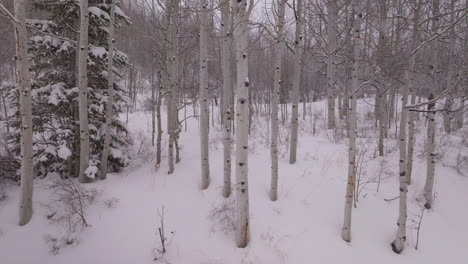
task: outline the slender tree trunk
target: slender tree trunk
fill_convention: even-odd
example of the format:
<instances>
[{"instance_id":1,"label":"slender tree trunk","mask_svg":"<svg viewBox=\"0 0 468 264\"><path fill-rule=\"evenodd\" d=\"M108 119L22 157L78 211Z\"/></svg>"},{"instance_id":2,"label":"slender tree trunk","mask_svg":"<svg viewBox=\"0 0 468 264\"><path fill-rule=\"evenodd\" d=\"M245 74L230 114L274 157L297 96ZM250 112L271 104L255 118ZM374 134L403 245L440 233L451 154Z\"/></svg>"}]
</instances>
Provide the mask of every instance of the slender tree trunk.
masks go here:
<instances>
[{"instance_id":1,"label":"slender tree trunk","mask_svg":"<svg viewBox=\"0 0 468 264\"><path fill-rule=\"evenodd\" d=\"M285 10L286 0L277 0L277 6L278 8L276 22L277 38L274 59L274 78L272 99L271 124L271 163L271 179L270 198L273 202L277 200L278 184L278 107L281 83L282 83L281 76L281 70L283 46L283 36L285 16Z\"/></svg>"},{"instance_id":2,"label":"slender tree trunk","mask_svg":"<svg viewBox=\"0 0 468 264\"><path fill-rule=\"evenodd\" d=\"M433 189L435 174L436 155L435 148L435 138L436 124L435 120L436 116L435 112L428 112L427 142L427 152L426 156L427 168L426 180L424 188L424 196L426 201L425 206L428 209L432 207L433 193ZM434 80L435 85L431 87L429 98L430 100L433 99L434 95L437 91L439 83L438 73L439 65L439 45L436 40L430 45L432 46L433 54L431 62L432 64L432 69L431 73ZM440 4L439 0L432 0L432 13L433 18L432 21L432 33L435 35L439 34L439 18ZM433 104L428 104L428 110L434 109L435 105Z\"/></svg>"},{"instance_id":3,"label":"slender tree trunk","mask_svg":"<svg viewBox=\"0 0 468 264\"><path fill-rule=\"evenodd\" d=\"M299 93L300 89L301 69L303 49L304 42L303 39L303 33L302 8L303 0L296 0L296 8L295 13L296 21L295 44L294 69L293 84L292 103L291 132L290 155L290 164L294 164L297 159L298 128L299 122L298 115Z\"/></svg>"},{"instance_id":4,"label":"slender tree trunk","mask_svg":"<svg viewBox=\"0 0 468 264\"><path fill-rule=\"evenodd\" d=\"M208 11L207 0L200 0L201 9L200 16L200 88L200 118L201 126L200 130L201 168L201 189L205 189L208 188L210 182L209 161L209 150L208 146L209 136L209 118L208 95L209 91L208 80Z\"/></svg>"},{"instance_id":5,"label":"slender tree trunk","mask_svg":"<svg viewBox=\"0 0 468 264\"><path fill-rule=\"evenodd\" d=\"M379 0L379 7L380 12L379 19L379 35L377 53L377 65L382 68L385 59L386 51L387 17L387 0ZM377 98L376 99L378 107L377 119L379 124L379 143L378 141L379 156L384 156L384 148L385 128L386 124L385 119L385 96L386 91L385 80L382 86L376 93Z\"/></svg>"},{"instance_id":6,"label":"slender tree trunk","mask_svg":"<svg viewBox=\"0 0 468 264\"><path fill-rule=\"evenodd\" d=\"M236 137L236 210L237 214L236 241L238 247L243 248L247 246L249 239L249 206L248 183L248 143L249 121L249 94L250 82L248 74L248 40L247 35L249 15L250 12L247 12L247 0L233 0L233 13L235 21L234 36L236 47L237 77L237 93L236 114L237 112L236 125L237 130ZM248 10L251 10L251 5Z\"/></svg>"},{"instance_id":7,"label":"slender tree trunk","mask_svg":"<svg viewBox=\"0 0 468 264\"><path fill-rule=\"evenodd\" d=\"M0 91L0 96L2 100L3 105L5 117L5 122L8 134L9 132L10 134L10 130L9 121L8 113L5 97L7 96L3 94L3 91Z\"/></svg>"},{"instance_id":8,"label":"slender tree trunk","mask_svg":"<svg viewBox=\"0 0 468 264\"><path fill-rule=\"evenodd\" d=\"M174 150L176 143L178 125L177 110L177 104L178 98L177 94L178 86L178 39L177 26L179 15L179 0L174 0L170 2L169 11L169 26L168 33L169 37L168 62L170 89L168 108L168 121L167 119L169 139L168 154L168 168L169 166L168 174L172 174L174 171Z\"/></svg>"},{"instance_id":9,"label":"slender tree trunk","mask_svg":"<svg viewBox=\"0 0 468 264\"><path fill-rule=\"evenodd\" d=\"M27 38L25 0L16 0L14 3L14 11L16 19L15 25L16 47L16 59L19 82L20 98L19 96L20 118L21 164L21 180L20 193L19 216L19 225L22 226L28 224L32 217L33 211L32 207L33 191L33 146L32 105L28 55Z\"/></svg>"},{"instance_id":10,"label":"slender tree trunk","mask_svg":"<svg viewBox=\"0 0 468 264\"><path fill-rule=\"evenodd\" d=\"M328 41L328 50L327 73L327 87L328 99L327 103L328 107L328 129L333 129L336 127L335 106L335 95L336 71L335 58L337 50L337 44L338 29L337 25L338 13L337 3L336 0L327 0L327 13L328 11L327 19L328 29L327 27Z\"/></svg>"},{"instance_id":11,"label":"slender tree trunk","mask_svg":"<svg viewBox=\"0 0 468 264\"><path fill-rule=\"evenodd\" d=\"M223 130L223 172L224 177L223 192L223 197L229 197L231 193L231 110L231 96L232 92L231 69L231 50L232 40L230 24L231 17L230 16L230 0L224 0L222 3L221 10L222 14L221 33L223 37L222 50L222 63L223 85L223 102L222 106Z\"/></svg>"},{"instance_id":12,"label":"slender tree trunk","mask_svg":"<svg viewBox=\"0 0 468 264\"><path fill-rule=\"evenodd\" d=\"M161 148L162 136L163 132L162 129L161 108L163 94L162 91L162 83L166 84L165 79L164 81L162 71L160 71L159 80L158 94L156 106L157 131L156 148L156 168L159 168L161 163Z\"/></svg>"},{"instance_id":13,"label":"slender tree trunk","mask_svg":"<svg viewBox=\"0 0 468 264\"><path fill-rule=\"evenodd\" d=\"M399 190L400 193L399 198L399 207L398 228L396 238L391 245L394 252L398 254L402 252L404 248L406 239L407 209L407 194L408 190L407 188L408 184L407 169L407 133L408 111L405 107L408 103L408 95L411 88L413 79L412 74L414 72L415 64L415 54L412 54L409 59L409 64L408 68L405 72L405 81L406 85L403 86L402 100L400 121L399 134L400 141L399 144L400 157L399 164L399 183L400 181ZM413 50L417 47L418 39L419 39L418 34L419 16L422 0L415 0L416 4L416 8L413 20L412 49Z\"/></svg>"},{"instance_id":14,"label":"slender tree trunk","mask_svg":"<svg viewBox=\"0 0 468 264\"><path fill-rule=\"evenodd\" d=\"M87 69L88 47L88 29L89 23L88 0L80 0L80 30L79 43L78 66L79 100L79 115L80 137L80 167L78 180L82 183L92 182L93 181L84 174L90 163L90 146L88 114L88 86Z\"/></svg>"},{"instance_id":15,"label":"slender tree trunk","mask_svg":"<svg viewBox=\"0 0 468 264\"><path fill-rule=\"evenodd\" d=\"M448 56L449 56L448 70L446 84L446 88L451 87L456 84L455 71L456 66L454 62L455 56L455 26L450 31L449 52ZM452 131L452 125L453 113L449 111L451 111L453 102L452 95L448 94L446 97L445 104L444 121L444 129L447 134L450 134ZM455 18L455 14L454 10L455 6L455 0L451 0L450 9L451 14L450 17L450 24L454 23Z\"/></svg>"},{"instance_id":16,"label":"slender tree trunk","mask_svg":"<svg viewBox=\"0 0 468 264\"><path fill-rule=\"evenodd\" d=\"M109 31L108 44L109 48L108 53L108 63L107 67L108 77L108 96L106 108L106 122L105 129L104 144L101 163L101 170L100 179L102 180L106 179L107 175L107 170L108 158L110 147L112 128L111 130L113 115L114 87L114 76L113 67L115 39L115 29L114 25L115 21L115 10L116 0L111 0ZM154 137L154 131L153 133L153 139ZM154 102L152 100L152 105ZM154 123L154 116L153 121ZM153 144L154 146L154 139ZM153 107L154 110L154 104Z\"/></svg>"},{"instance_id":17,"label":"slender tree trunk","mask_svg":"<svg viewBox=\"0 0 468 264\"><path fill-rule=\"evenodd\" d=\"M410 113L409 111L408 132L408 142L407 161L406 166L407 166L406 170L407 184L410 185L412 181L413 155L414 157L414 145L416 140L415 135L415 126L416 112L412 111ZM411 93L411 104L415 104L416 103L416 99L415 92L413 89L413 74L410 75L411 80L409 84L409 93Z\"/></svg>"},{"instance_id":18,"label":"slender tree trunk","mask_svg":"<svg viewBox=\"0 0 468 264\"><path fill-rule=\"evenodd\" d=\"M363 3L357 0L355 4L356 14L354 29L354 46L353 50L354 56L352 74L352 90L349 96L349 108L348 112L349 116L349 141L348 164L348 175L346 193L344 216L344 222L342 230L342 239L347 242L351 242L351 224L353 200L355 188L356 170L356 155L357 123L357 105L356 98L359 91L359 69L363 42L361 30L362 18L363 17L362 10Z\"/></svg>"}]
</instances>

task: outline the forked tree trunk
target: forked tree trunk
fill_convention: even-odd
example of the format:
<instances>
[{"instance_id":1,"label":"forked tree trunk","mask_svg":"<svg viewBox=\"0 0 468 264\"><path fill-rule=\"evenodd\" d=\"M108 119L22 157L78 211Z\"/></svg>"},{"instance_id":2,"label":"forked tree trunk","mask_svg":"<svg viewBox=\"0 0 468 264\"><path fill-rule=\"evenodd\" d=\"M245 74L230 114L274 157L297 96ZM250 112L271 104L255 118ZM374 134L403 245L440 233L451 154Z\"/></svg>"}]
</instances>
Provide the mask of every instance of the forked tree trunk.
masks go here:
<instances>
[{"instance_id":1,"label":"forked tree trunk","mask_svg":"<svg viewBox=\"0 0 468 264\"><path fill-rule=\"evenodd\" d=\"M248 182L248 143L249 121L249 94L250 82L248 74L248 41L247 37L248 23L250 12L247 12L247 0L233 0L233 13L235 21L234 35L236 50L237 74L237 82L236 125L237 130L236 137L236 221L237 225L236 230L236 243L239 248L243 248L247 246L249 239L249 205ZM248 10L251 10L251 5Z\"/></svg>"},{"instance_id":2,"label":"forked tree trunk","mask_svg":"<svg viewBox=\"0 0 468 264\"><path fill-rule=\"evenodd\" d=\"M232 92L231 69L231 49L232 39L230 23L231 19L230 14L230 0L223 0L221 8L221 12L222 20L221 27L223 39L222 48L222 63L223 85L222 115L223 121L223 197L229 197L231 193L231 119L231 96Z\"/></svg>"},{"instance_id":3,"label":"forked tree trunk","mask_svg":"<svg viewBox=\"0 0 468 264\"><path fill-rule=\"evenodd\" d=\"M100 179L102 180L106 179L107 175L107 171L108 157L110 148L111 134L112 130L111 128L113 116L114 87L114 76L113 67L115 39L115 29L114 25L115 21L115 10L116 0L111 0L110 16L109 29L108 44L109 48L108 53L107 69L108 75L108 96L106 108L106 120L105 129L104 144L101 163L101 170ZM154 105L153 106L153 113L154 111ZM154 138L154 132L152 137ZM152 100L152 105L154 102ZM154 139L153 143L154 146ZM154 117L153 120L154 123Z\"/></svg>"},{"instance_id":4,"label":"forked tree trunk","mask_svg":"<svg viewBox=\"0 0 468 264\"><path fill-rule=\"evenodd\" d=\"M200 86L200 101L200 129L201 171L201 189L205 189L208 188L210 182L209 167L209 150L208 146L209 134L209 125L208 88L209 90L208 81L208 11L207 0L200 0L201 9L200 14Z\"/></svg>"},{"instance_id":5,"label":"forked tree trunk","mask_svg":"<svg viewBox=\"0 0 468 264\"><path fill-rule=\"evenodd\" d=\"M20 193L19 216L19 225L24 226L31 220L33 212L32 208L33 190L33 146L32 105L28 55L27 38L25 0L14 0L14 11L16 19L14 23L15 27L16 45L16 58L19 81L20 98L19 96L20 118L21 164L21 180Z\"/></svg>"},{"instance_id":6,"label":"forked tree trunk","mask_svg":"<svg viewBox=\"0 0 468 264\"><path fill-rule=\"evenodd\" d=\"M295 12L296 22L295 43L294 68L293 84L292 103L291 132L290 155L290 164L294 164L297 159L298 130L299 121L298 116L299 93L300 89L301 69L303 49L303 38L302 3L303 0L296 0L296 8Z\"/></svg>"},{"instance_id":7,"label":"forked tree trunk","mask_svg":"<svg viewBox=\"0 0 468 264\"><path fill-rule=\"evenodd\" d=\"M357 105L356 98L359 91L360 84L359 83L359 69L361 57L361 51L363 43L361 28L363 14L362 9L363 3L359 0L355 2L356 15L354 29L354 36L353 53L354 53L352 73L352 90L349 95L349 108L348 112L349 116L349 140L348 163L348 173L344 214L344 221L342 229L342 239L347 242L351 242L351 224L353 200L355 188L356 170L356 155L357 123Z\"/></svg>"},{"instance_id":8,"label":"forked tree trunk","mask_svg":"<svg viewBox=\"0 0 468 264\"><path fill-rule=\"evenodd\" d=\"M274 78L272 100L271 105L272 109L271 114L271 147L270 151L271 159L271 177L270 198L273 202L277 200L278 186L278 115L278 107L281 83L281 67L283 47L283 36L285 16L285 10L286 0L278 0L277 5L278 9L276 23L277 36L274 59Z\"/></svg>"}]
</instances>

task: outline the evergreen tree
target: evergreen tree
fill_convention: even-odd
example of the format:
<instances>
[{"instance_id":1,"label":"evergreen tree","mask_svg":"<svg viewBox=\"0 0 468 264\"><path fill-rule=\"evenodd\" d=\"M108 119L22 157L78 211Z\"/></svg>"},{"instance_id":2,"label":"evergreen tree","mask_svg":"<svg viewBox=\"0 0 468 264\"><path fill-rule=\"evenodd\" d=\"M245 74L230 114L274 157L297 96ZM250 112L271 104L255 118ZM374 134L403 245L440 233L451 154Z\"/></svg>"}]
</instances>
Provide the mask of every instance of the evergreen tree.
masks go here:
<instances>
[{"instance_id":1,"label":"evergreen tree","mask_svg":"<svg viewBox=\"0 0 468 264\"><path fill-rule=\"evenodd\" d=\"M31 64L33 111L34 151L34 162L37 176L44 176L52 172L57 173L63 177L78 177L79 161L78 90L76 76L76 63L79 17L79 6L77 1L71 0L34 0L33 5L36 10L45 15L45 19L36 19L27 21L33 27L32 36L29 43L29 52ZM104 143L105 123L105 107L108 97L107 75L108 35L110 1L89 0L89 16L88 77L89 81L88 108L90 135L91 160L96 169L91 167L89 171L94 178L101 159L101 155ZM130 143L126 127L118 118L128 102L124 85L122 83L122 69L129 64L127 56L119 50L115 50L114 63L114 96L111 147L109 155L108 172L118 171L127 164L126 148ZM120 27L122 23L129 23L130 19L116 6L116 28ZM16 105L18 90L14 89L10 95L11 104ZM18 113L12 118L11 125L17 129L20 122ZM17 131L12 131L11 135L14 142L20 144Z\"/></svg>"}]
</instances>

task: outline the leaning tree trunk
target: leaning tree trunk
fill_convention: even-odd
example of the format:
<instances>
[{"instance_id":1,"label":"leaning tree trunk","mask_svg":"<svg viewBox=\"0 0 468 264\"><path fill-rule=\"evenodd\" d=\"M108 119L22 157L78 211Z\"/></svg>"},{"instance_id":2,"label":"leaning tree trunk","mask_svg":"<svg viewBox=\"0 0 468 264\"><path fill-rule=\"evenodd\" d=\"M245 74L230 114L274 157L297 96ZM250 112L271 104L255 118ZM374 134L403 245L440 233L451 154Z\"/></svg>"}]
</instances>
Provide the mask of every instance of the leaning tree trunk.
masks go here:
<instances>
[{"instance_id":1,"label":"leaning tree trunk","mask_svg":"<svg viewBox=\"0 0 468 264\"><path fill-rule=\"evenodd\" d=\"M295 46L294 67L293 86L292 101L291 136L290 151L290 164L294 164L297 158L298 124L298 115L299 93L300 89L301 69L302 60L303 38L303 32L302 9L302 0L297 0L296 5L295 15L296 19Z\"/></svg>"},{"instance_id":2,"label":"leaning tree trunk","mask_svg":"<svg viewBox=\"0 0 468 264\"><path fill-rule=\"evenodd\" d=\"M409 59L409 64L408 68L405 72L405 81L406 85L403 86L402 100L400 121L399 136L400 141L399 144L400 157L399 164L399 207L398 228L396 238L391 245L394 252L398 254L402 252L404 248L406 239L407 209L407 196L408 188L407 190L408 183L407 170L407 131L408 111L405 107L408 103L408 94L413 81L412 73L414 72L415 66L415 58L416 54L412 54ZM417 2L413 21L412 46L412 50L416 49L418 41L418 34L419 16L422 0L415 0Z\"/></svg>"},{"instance_id":3,"label":"leaning tree trunk","mask_svg":"<svg viewBox=\"0 0 468 264\"><path fill-rule=\"evenodd\" d=\"M236 214L237 212L236 221L237 225L236 230L236 242L238 247L243 248L247 246L249 239L249 206L248 183L248 143L249 121L249 93L250 83L248 75L248 38L247 40L248 20L252 6L249 6L249 12L246 11L247 0L238 0L233 2L235 24L234 35L236 51L237 73L237 81L236 126L237 130L236 137Z\"/></svg>"},{"instance_id":4,"label":"leaning tree trunk","mask_svg":"<svg viewBox=\"0 0 468 264\"><path fill-rule=\"evenodd\" d=\"M363 14L362 13L362 4L360 1L356 1L355 5L356 11L356 15L354 29L354 44L353 51L354 55L352 73L352 90L349 96L349 107L348 111L349 117L349 141L348 164L348 175L346 193L344 216L344 222L342 230L342 239L347 242L351 242L351 223L353 200L355 188L356 168L356 155L357 123L357 104L356 99L359 88L359 66L361 58L361 52L363 41L361 33L361 26Z\"/></svg>"},{"instance_id":5,"label":"leaning tree trunk","mask_svg":"<svg viewBox=\"0 0 468 264\"><path fill-rule=\"evenodd\" d=\"M87 69L88 47L88 31L89 23L88 0L80 0L80 28L79 41L78 64L78 73L79 95L79 116L80 138L80 167L78 180L82 183L85 183L93 181L84 174L89 166L90 158L90 141L88 115L88 86Z\"/></svg>"},{"instance_id":6,"label":"leaning tree trunk","mask_svg":"<svg viewBox=\"0 0 468 264\"><path fill-rule=\"evenodd\" d=\"M335 104L335 95L336 71L335 59L337 51L337 43L338 30L337 23L338 11L337 4L336 0L327 0L327 13L328 11L327 20L328 26L327 30L328 38L328 50L327 73L327 90L328 98L327 96L328 116L328 129L333 129L336 127Z\"/></svg>"},{"instance_id":7,"label":"leaning tree trunk","mask_svg":"<svg viewBox=\"0 0 468 264\"><path fill-rule=\"evenodd\" d=\"M223 129L223 173L224 177L223 192L223 197L229 197L231 193L231 110L231 96L232 92L231 69L231 49L232 37L230 31L230 0L224 0L222 3L221 10L222 20L221 27L223 39L222 48L222 63L223 85L223 102L222 107Z\"/></svg>"},{"instance_id":8,"label":"leaning tree trunk","mask_svg":"<svg viewBox=\"0 0 468 264\"><path fill-rule=\"evenodd\" d=\"M281 63L283 48L283 36L285 16L285 10L286 0L278 0L277 4L278 8L277 17L277 40L275 50L274 67L274 83L272 99L271 106L272 107L271 114L271 148L270 152L271 156L271 179L270 198L273 202L277 200L278 184L278 137L278 107L280 91L281 82Z\"/></svg>"},{"instance_id":9,"label":"leaning tree trunk","mask_svg":"<svg viewBox=\"0 0 468 264\"><path fill-rule=\"evenodd\" d=\"M108 98L106 108L106 118L104 144L101 163L101 170L100 179L102 180L106 179L107 175L107 171L108 157L110 148L110 144L112 129L111 130L113 115L114 89L114 76L113 67L115 39L115 29L114 25L115 21L115 10L116 0L111 0L110 17L109 26L108 47L109 45L108 52L107 70L108 74ZM152 137L154 138L154 132ZM151 102L154 104L154 101ZM154 117L153 120L154 123Z\"/></svg>"},{"instance_id":10,"label":"leaning tree trunk","mask_svg":"<svg viewBox=\"0 0 468 264\"><path fill-rule=\"evenodd\" d=\"M209 134L209 125L208 88L209 90L208 81L208 13L207 0L201 0L200 3L201 7L200 18L200 85L200 101L199 99L200 107L200 146L201 152L200 156L201 160L201 189L205 189L208 188L210 182L209 171L209 150L208 146Z\"/></svg>"},{"instance_id":11,"label":"leaning tree trunk","mask_svg":"<svg viewBox=\"0 0 468 264\"><path fill-rule=\"evenodd\" d=\"M14 2L14 9L16 20L14 23L16 36L16 56L20 95L19 99L20 107L20 117L21 161L21 179L20 194L19 217L19 225L26 225L31 220L33 212L32 208L33 190L33 138L31 90L27 46L26 11L25 0L18 0Z\"/></svg>"}]
</instances>

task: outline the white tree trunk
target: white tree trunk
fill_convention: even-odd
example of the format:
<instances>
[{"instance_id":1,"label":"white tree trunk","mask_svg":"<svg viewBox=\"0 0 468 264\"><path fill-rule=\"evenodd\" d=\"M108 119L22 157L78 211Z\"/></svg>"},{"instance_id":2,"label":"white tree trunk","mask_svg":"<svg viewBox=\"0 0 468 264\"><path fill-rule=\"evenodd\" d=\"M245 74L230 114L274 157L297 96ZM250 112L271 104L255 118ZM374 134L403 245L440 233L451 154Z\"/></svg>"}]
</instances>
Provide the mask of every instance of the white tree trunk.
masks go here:
<instances>
[{"instance_id":1,"label":"white tree trunk","mask_svg":"<svg viewBox=\"0 0 468 264\"><path fill-rule=\"evenodd\" d=\"M277 3L277 19L276 17L277 36L274 61L274 82L271 106L271 151L271 179L270 198L273 202L277 200L278 186L278 116L278 107L280 92L281 82L281 66L284 41L283 37L285 16L285 10L286 0L278 0Z\"/></svg>"},{"instance_id":2,"label":"white tree trunk","mask_svg":"<svg viewBox=\"0 0 468 264\"><path fill-rule=\"evenodd\" d=\"M247 246L249 239L249 206L248 183L248 142L249 120L249 93L250 83L248 75L248 40L247 35L249 14L246 10L247 0L233 0L233 13L235 21L234 34L236 52L237 72L237 96L236 111L237 115L236 122L236 126L237 130L236 135L236 207L237 219L236 238L237 246L243 248Z\"/></svg>"},{"instance_id":3,"label":"white tree trunk","mask_svg":"<svg viewBox=\"0 0 468 264\"><path fill-rule=\"evenodd\" d=\"M291 129L290 156L290 164L294 164L297 159L298 130L298 121L299 123L298 115L299 95L300 89L301 69L303 49L303 33L302 8L303 0L296 0L296 8L295 12L296 20L295 44L294 65L293 87L292 96L292 106Z\"/></svg>"},{"instance_id":4,"label":"white tree trunk","mask_svg":"<svg viewBox=\"0 0 468 264\"><path fill-rule=\"evenodd\" d=\"M448 63L448 70L446 84L446 88L456 85L455 70L456 64L454 63L455 55L455 43L456 39L455 30L454 26L450 31L449 51L448 54L449 58ZM452 131L452 125L453 113L451 113L453 101L451 93L446 96L444 118L444 129L447 134L450 134ZM450 24L454 23L455 17L455 11L454 13L455 5L455 0L451 0L450 9L451 14L450 15Z\"/></svg>"},{"instance_id":5,"label":"white tree trunk","mask_svg":"<svg viewBox=\"0 0 468 264\"><path fill-rule=\"evenodd\" d=\"M349 107L348 111L349 117L349 141L348 164L348 173L344 214L344 223L342 229L342 239L347 242L351 242L351 224L353 200L355 188L356 168L356 155L357 123L357 105L356 98L360 86L359 81L359 68L361 57L361 52L363 41L361 32L362 16L363 18L362 9L363 4L359 1L355 2L356 15L354 29L353 59L352 78L352 90L349 95Z\"/></svg>"},{"instance_id":6,"label":"white tree trunk","mask_svg":"<svg viewBox=\"0 0 468 264\"><path fill-rule=\"evenodd\" d=\"M384 156L384 143L386 123L385 116L386 106L386 86L384 80L382 87L377 91L376 96L376 105L379 105L378 110L377 117L379 125L379 139L378 144L379 156ZM379 67L383 67L386 52L387 18L387 0L379 0L380 4L379 27L379 35L377 53L377 63Z\"/></svg>"},{"instance_id":7,"label":"white tree trunk","mask_svg":"<svg viewBox=\"0 0 468 264\"><path fill-rule=\"evenodd\" d=\"M80 28L79 41L78 64L78 74L79 96L79 114L80 136L80 160L79 181L82 183L93 181L85 175L85 170L89 167L90 157L90 144L89 133L88 110L88 85L87 70L88 48L88 31L89 23L88 0L80 0Z\"/></svg>"},{"instance_id":8,"label":"white tree trunk","mask_svg":"<svg viewBox=\"0 0 468 264\"><path fill-rule=\"evenodd\" d=\"M337 23L338 15L337 16L338 11L337 4L336 0L327 0L327 20L328 48L327 71L327 90L328 98L327 102L328 110L328 129L333 129L336 127L335 104L335 94L336 72L336 68L335 59L337 51L337 47L338 43L337 41L338 31Z\"/></svg>"},{"instance_id":9,"label":"white tree trunk","mask_svg":"<svg viewBox=\"0 0 468 264\"><path fill-rule=\"evenodd\" d=\"M179 73L178 60L178 39L177 26L179 18L179 0L170 0L169 13L168 38L169 39L168 58L169 80L170 86L167 119L169 139L168 152L168 174L172 174L174 171L174 150L176 143L178 131L178 112L177 108L178 96L178 77Z\"/></svg>"},{"instance_id":10,"label":"white tree trunk","mask_svg":"<svg viewBox=\"0 0 468 264\"><path fill-rule=\"evenodd\" d=\"M425 206L428 210L432 207L433 193L433 187L435 175L436 152L435 151L435 141L436 121L435 123L436 113L434 112L428 112L427 142L427 148L426 161L427 165L426 180L424 188ZM433 51L432 61L431 59L432 69L431 73L435 85L431 87L429 99L432 100L437 91L438 86L439 82L438 74L439 62L439 45L437 40L430 44ZM435 19L432 19L432 33L435 35L439 34L439 14L440 4L439 0L432 0L432 15ZM428 104L428 110L434 109L434 104Z\"/></svg>"},{"instance_id":11,"label":"white tree trunk","mask_svg":"<svg viewBox=\"0 0 468 264\"><path fill-rule=\"evenodd\" d=\"M209 167L209 149L208 145L209 135L209 125L208 88L209 90L208 81L208 11L207 0L201 0L200 3L201 7L200 18L200 88L200 126L201 170L201 189L205 189L208 188L210 182Z\"/></svg>"},{"instance_id":12,"label":"white tree trunk","mask_svg":"<svg viewBox=\"0 0 468 264\"><path fill-rule=\"evenodd\" d=\"M109 48L108 53L107 69L108 75L108 96L106 108L106 122L105 129L104 144L101 163L101 170L100 179L102 180L106 179L107 175L107 168L108 158L110 147L112 129L111 129L113 114L114 88L114 76L113 67L115 39L115 10L116 0L111 0L110 7L110 16L109 29L108 44ZM154 111L154 105L153 107L153 113ZM154 104L154 101L151 102ZM153 136L154 138L154 131Z\"/></svg>"},{"instance_id":13,"label":"white tree trunk","mask_svg":"<svg viewBox=\"0 0 468 264\"><path fill-rule=\"evenodd\" d=\"M14 0L14 11L16 19L15 25L16 45L16 56L20 95L19 99L20 107L20 119L21 163L21 180L20 193L19 216L19 225L24 226L31 220L33 212L32 208L33 190L33 139L31 90L29 68L27 40L26 17L26 9L24 0Z\"/></svg>"},{"instance_id":14,"label":"white tree trunk","mask_svg":"<svg viewBox=\"0 0 468 264\"><path fill-rule=\"evenodd\" d=\"M222 3L221 10L222 20L221 27L223 39L222 50L222 63L223 85L223 103L222 107L223 129L223 170L224 172L223 197L229 197L231 193L231 118L231 96L232 92L231 69L231 46L232 40L230 24L231 24L230 11L230 0L224 0Z\"/></svg>"},{"instance_id":15,"label":"white tree trunk","mask_svg":"<svg viewBox=\"0 0 468 264\"><path fill-rule=\"evenodd\" d=\"M399 207L398 228L396 238L391 245L394 252L398 254L403 251L406 239L407 209L407 196L408 188L407 190L408 183L407 170L407 131L408 111L405 107L408 103L408 96L411 85L412 87L413 77L412 72L414 72L415 64L415 53L409 57L409 65L407 70L405 70L405 84L403 88L399 135L400 142L399 143L400 158L399 163ZM416 48L418 41L418 34L419 16L422 0L417 0L416 6L417 5L413 19L412 50Z\"/></svg>"}]
</instances>

